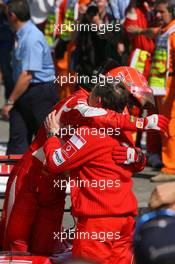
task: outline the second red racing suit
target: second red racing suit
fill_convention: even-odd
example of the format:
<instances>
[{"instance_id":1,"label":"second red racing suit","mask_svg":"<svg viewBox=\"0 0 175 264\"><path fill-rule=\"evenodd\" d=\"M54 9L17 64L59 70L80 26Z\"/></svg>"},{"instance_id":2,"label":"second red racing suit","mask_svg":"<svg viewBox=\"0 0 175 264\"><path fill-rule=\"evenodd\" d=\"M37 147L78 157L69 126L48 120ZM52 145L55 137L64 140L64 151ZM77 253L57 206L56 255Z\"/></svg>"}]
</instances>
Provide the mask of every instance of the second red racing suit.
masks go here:
<instances>
[{"instance_id":1,"label":"second red racing suit","mask_svg":"<svg viewBox=\"0 0 175 264\"><path fill-rule=\"evenodd\" d=\"M43 126L39 131L35 139L29 148L28 152L24 155L22 159L15 167L10 177L7 187L6 196L3 213L2 229L6 229L4 241L4 250L8 250L15 249L15 241L21 241L21 251L27 250L31 240L30 237L32 228L35 224L34 222L36 218L41 219L37 215L39 211L45 207L39 203L35 198L45 190L42 184L41 193L37 185L39 177L44 179L45 175L42 170L44 159L43 150L42 146L46 140L46 134ZM57 109L57 118L64 124L80 125L87 124L92 127L106 127L119 128L122 130L128 130L135 131L140 128L143 129L146 124L146 119L131 119L129 115L119 114L113 111L97 108L89 107L87 101L89 93L82 88L71 96L57 104L54 109ZM41 254L44 252L50 254L53 247L53 241L49 243L43 237L47 238L48 234L44 237L44 232L46 232L45 226L47 226L47 219L43 217L41 226L37 224L43 231L39 232L41 236L39 242L35 243L33 239L32 245L34 245L31 250L35 253ZM22 187L25 178L30 179L33 190L33 196L31 197L31 191L29 197L26 197L28 203L33 205L30 211L30 219L26 211L26 216L20 221L20 225L15 225L18 221L19 214L25 214L24 208L28 208L25 204L25 199L21 198L21 195L25 192L26 196L26 189ZM63 191L57 195L58 205L60 207L60 211L54 214L54 210L51 209L47 209L45 215L50 215L54 220L49 222L55 222L55 216L59 213L60 220L62 217L64 205L64 196ZM44 198L44 202L47 202L47 185L46 188ZM15 207L13 209L13 202L17 196L18 198L15 203ZM50 182L50 189L53 182ZM36 234L35 237L36 241L38 241ZM53 177L51 174L50 176L53 181ZM48 198L50 194L52 192L49 191ZM59 229L57 225L55 229ZM11 216L11 209L13 213ZM20 189L20 195L18 195ZM41 195L41 201L43 196ZM57 222L61 223L61 220ZM14 189L16 193L13 192ZM53 190L54 195L56 195Z\"/></svg>"},{"instance_id":2,"label":"second red racing suit","mask_svg":"<svg viewBox=\"0 0 175 264\"><path fill-rule=\"evenodd\" d=\"M98 133L94 135L91 128L84 133L86 127L77 129L77 133L70 138L63 146L57 137L52 137L47 140L44 146L44 150L46 158L46 164L49 171L60 174L70 169L71 189L72 214L78 218L77 229L73 243L73 255L99 261L104 264L114 263L127 264L131 264L132 258L131 243L132 245L132 234L134 227L134 218L137 214L137 202L132 190L133 184L131 178L133 170L144 169L145 161L136 166L136 163L128 165L117 166L112 158L112 152L113 148L125 143L129 144L133 148L133 142L130 133L116 137L105 135L103 136ZM62 233L59 233L60 237L63 237Z\"/></svg>"}]
</instances>

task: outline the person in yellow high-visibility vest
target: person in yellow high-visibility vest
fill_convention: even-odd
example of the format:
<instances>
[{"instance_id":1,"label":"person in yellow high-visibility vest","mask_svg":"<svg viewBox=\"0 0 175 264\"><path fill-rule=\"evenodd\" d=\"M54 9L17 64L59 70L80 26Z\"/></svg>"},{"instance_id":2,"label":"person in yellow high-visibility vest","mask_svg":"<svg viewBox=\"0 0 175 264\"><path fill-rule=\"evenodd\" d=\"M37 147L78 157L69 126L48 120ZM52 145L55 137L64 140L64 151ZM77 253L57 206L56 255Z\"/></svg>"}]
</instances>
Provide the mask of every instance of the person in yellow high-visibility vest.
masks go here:
<instances>
[{"instance_id":1,"label":"person in yellow high-visibility vest","mask_svg":"<svg viewBox=\"0 0 175 264\"><path fill-rule=\"evenodd\" d=\"M155 40L153 37L154 34L143 34L142 32L149 28L154 26L153 12L153 8L154 0L141 1L139 0L132 0L129 5L127 9L125 22L124 23L124 27L129 37L130 41L130 54L128 62L130 66L136 69L143 74L147 79L147 81L149 76L152 58L155 46ZM162 167L161 154L161 137L159 132L149 131L147 134L146 142L147 146L148 165L155 169L159 169ZM138 143L142 134L137 134L137 139ZM149 113L151 115L151 109Z\"/></svg>"},{"instance_id":2,"label":"person in yellow high-visibility vest","mask_svg":"<svg viewBox=\"0 0 175 264\"><path fill-rule=\"evenodd\" d=\"M150 69L151 62L151 58L153 54L155 45L154 40L149 37L135 32L134 33L130 30L132 26L133 27L144 29L146 29L153 26L153 22L151 18L151 3L153 3L153 0L142 1L138 1L132 0L129 5L126 11L126 18L124 23L124 27L128 36L130 40L131 51L130 53L129 60L128 62L130 66L136 69L143 74L147 78L148 78Z\"/></svg>"},{"instance_id":3,"label":"person in yellow high-visibility vest","mask_svg":"<svg viewBox=\"0 0 175 264\"><path fill-rule=\"evenodd\" d=\"M70 66L69 68L71 54L75 47L75 45L72 41L72 36L73 30L72 25L75 24L78 17L79 10L84 7L84 6L90 2L90 0L62 0L58 9L58 23L55 28L55 34L58 36L59 40L58 46L56 49L56 59L55 63L57 75L60 77L64 76L68 76L70 72ZM74 86L68 82L63 84L62 85L58 84L59 88L59 98L62 99L68 96L73 92ZM75 73L71 72L71 75L75 75Z\"/></svg>"},{"instance_id":4,"label":"person in yellow high-visibility vest","mask_svg":"<svg viewBox=\"0 0 175 264\"><path fill-rule=\"evenodd\" d=\"M157 98L158 108L159 113L163 113L165 115L170 119L169 128L169 132L167 136L162 137L162 153L163 167L161 171L158 175L151 178L151 180L155 182L162 181L168 181L175 180L175 150L174 152L175 144L175 64L175 4L174 0L157 0L155 8L156 19L161 28L157 36L156 45L155 51L153 57L150 73L149 83L154 92L154 94L158 96Z\"/></svg>"}]
</instances>

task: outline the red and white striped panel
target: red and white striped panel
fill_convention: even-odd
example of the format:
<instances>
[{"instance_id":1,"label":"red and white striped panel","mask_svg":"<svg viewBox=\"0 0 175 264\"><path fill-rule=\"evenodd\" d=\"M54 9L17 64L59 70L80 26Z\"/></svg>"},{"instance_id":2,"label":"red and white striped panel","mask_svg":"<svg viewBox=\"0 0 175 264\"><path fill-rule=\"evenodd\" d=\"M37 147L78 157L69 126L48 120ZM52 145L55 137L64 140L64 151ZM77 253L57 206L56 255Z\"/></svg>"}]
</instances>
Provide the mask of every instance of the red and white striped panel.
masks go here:
<instances>
[{"instance_id":1,"label":"red and white striped panel","mask_svg":"<svg viewBox=\"0 0 175 264\"><path fill-rule=\"evenodd\" d=\"M11 171L14 166L15 165L1 164L0 165L0 176L9 176L9 175Z\"/></svg>"}]
</instances>

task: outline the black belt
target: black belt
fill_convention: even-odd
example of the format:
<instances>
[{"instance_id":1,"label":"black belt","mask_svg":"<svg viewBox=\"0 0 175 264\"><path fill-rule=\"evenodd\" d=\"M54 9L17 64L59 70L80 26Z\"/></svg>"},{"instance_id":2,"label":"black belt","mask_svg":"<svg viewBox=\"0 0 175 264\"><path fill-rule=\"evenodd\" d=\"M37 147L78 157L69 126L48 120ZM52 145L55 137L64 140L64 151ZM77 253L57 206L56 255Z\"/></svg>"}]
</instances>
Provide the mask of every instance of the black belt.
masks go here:
<instances>
[{"instance_id":1,"label":"black belt","mask_svg":"<svg viewBox=\"0 0 175 264\"><path fill-rule=\"evenodd\" d=\"M35 87L38 86L45 86L49 84L54 83L54 79L53 81L45 82L31 83L29 84L29 88Z\"/></svg>"}]
</instances>

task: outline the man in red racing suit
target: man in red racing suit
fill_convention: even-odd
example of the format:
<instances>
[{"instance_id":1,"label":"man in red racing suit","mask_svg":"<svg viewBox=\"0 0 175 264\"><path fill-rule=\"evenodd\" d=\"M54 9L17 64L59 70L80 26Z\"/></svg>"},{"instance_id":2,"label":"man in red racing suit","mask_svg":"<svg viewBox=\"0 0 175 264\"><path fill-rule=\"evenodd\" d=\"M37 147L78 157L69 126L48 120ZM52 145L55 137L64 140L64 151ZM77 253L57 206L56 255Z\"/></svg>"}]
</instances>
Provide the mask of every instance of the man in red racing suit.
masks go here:
<instances>
[{"instance_id":1,"label":"man in red racing suit","mask_svg":"<svg viewBox=\"0 0 175 264\"><path fill-rule=\"evenodd\" d=\"M17 166L14 168L7 190L6 195L8 199L11 187L14 183L15 178L17 185L16 191L17 189L16 197L18 198L13 209L11 217L7 216L7 212L9 212L9 201L6 200L4 206L4 222L8 220L4 242L4 249L25 250L29 250L28 246L30 243L31 227L34 226L33 230L37 231L39 226L42 232L33 232L32 238L33 236L32 249L30 248L32 252L40 254L44 252L47 254L51 254L51 249L53 249L53 238L48 239L46 243L44 237L44 232L46 232L45 238L49 238L50 230L47 234L46 230L41 227L46 225L44 215L50 215L50 226L53 231L51 223L55 222L55 215L61 219L64 207L64 199L65 195L63 190L58 195L58 189L54 194L57 198L58 204L54 204L55 208L58 208L59 203L59 210L54 210L50 207L47 212L43 213L40 212L38 216L38 204L34 203L30 211L30 214L21 219L19 222L19 213L27 206L24 204L20 205L22 200L17 196L19 189L20 193L25 192L24 188L21 192L21 186L26 176L30 182L36 196L39 196L42 192L43 185L40 191L37 187L37 179L46 177L45 173L42 171L43 163L43 154L42 147L46 139L45 131L43 127L42 127L29 149ZM148 117L144 119L130 119L130 116L116 113L116 112L99 108L90 108L87 103L88 94L85 90L81 89L80 90L58 104L54 107L57 111L57 119L60 119L63 124L71 124L75 126L79 124L82 125L87 124L92 127L110 127L114 128L118 127L122 130L128 130L135 131L139 129L160 129L164 130L166 126L166 120L161 116L157 116L159 120L157 124L150 125L150 120ZM47 192L45 192L44 198L41 194L41 201L47 201ZM43 223L34 225L34 219L38 218L38 224L41 218ZM28 203L32 205L33 198L29 196L28 199ZM38 241L37 234L41 236L38 243L34 243L34 241ZM42 202L41 202L40 207L44 209ZM57 230L61 222L61 220L55 230ZM49 194L52 193L50 185ZM17 226L13 223L19 223L21 224ZM11 203L11 197L9 199Z\"/></svg>"},{"instance_id":2,"label":"man in red racing suit","mask_svg":"<svg viewBox=\"0 0 175 264\"><path fill-rule=\"evenodd\" d=\"M131 243L132 245L132 234L134 227L134 218L137 214L137 202L132 190L132 182L131 178L133 169L135 172L135 164L127 165L116 165L112 157L111 153L115 147L116 152L121 146L121 142L129 143L131 148L133 142L128 140L128 137L122 136L116 138L106 135L103 139L99 133L94 136L91 127L86 135L82 135L77 128L78 134L73 135L62 147L58 137L52 137L47 140L44 146L44 150L46 157L48 168L51 173L56 173L60 174L67 170L71 170L70 176L71 178L71 194L72 212L73 216L78 217L77 230L73 244L73 255L99 261L103 264L131 264L132 258ZM65 238L64 232L58 232L55 236L60 239ZM87 127L81 127L81 129L87 129Z\"/></svg>"}]
</instances>

